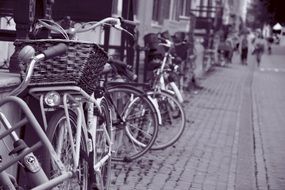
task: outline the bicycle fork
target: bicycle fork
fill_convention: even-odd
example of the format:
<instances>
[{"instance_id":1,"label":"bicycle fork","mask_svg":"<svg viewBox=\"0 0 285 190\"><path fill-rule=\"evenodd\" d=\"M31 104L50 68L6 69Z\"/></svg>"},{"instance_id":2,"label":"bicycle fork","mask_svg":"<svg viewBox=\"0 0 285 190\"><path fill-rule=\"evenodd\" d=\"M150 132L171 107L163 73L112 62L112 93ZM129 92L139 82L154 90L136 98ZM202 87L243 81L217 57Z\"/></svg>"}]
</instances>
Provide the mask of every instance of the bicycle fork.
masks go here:
<instances>
[{"instance_id":1,"label":"bicycle fork","mask_svg":"<svg viewBox=\"0 0 285 190\"><path fill-rule=\"evenodd\" d=\"M91 149L89 144L89 151L95 151L96 145L96 134L98 129L97 128L98 122L96 118L97 117L95 113L94 112L94 105L92 102L88 102L87 106L88 106L87 110L88 112L87 117L87 121L88 131L90 135L92 144L91 147L92 147ZM93 167L96 172L100 172L100 169L105 162L109 159L111 155L111 151L112 141L109 135L106 135L107 141L108 142L110 147L109 148L108 152L99 162L97 159L95 154L92 156L94 156L93 159L96 160L97 160ZM102 130L104 131L101 131L105 134L108 134L107 131L106 126L104 126ZM101 98L100 100L99 98L95 100L98 101L98 105L100 105ZM100 113L101 115L101 110L98 110Z\"/></svg>"}]
</instances>

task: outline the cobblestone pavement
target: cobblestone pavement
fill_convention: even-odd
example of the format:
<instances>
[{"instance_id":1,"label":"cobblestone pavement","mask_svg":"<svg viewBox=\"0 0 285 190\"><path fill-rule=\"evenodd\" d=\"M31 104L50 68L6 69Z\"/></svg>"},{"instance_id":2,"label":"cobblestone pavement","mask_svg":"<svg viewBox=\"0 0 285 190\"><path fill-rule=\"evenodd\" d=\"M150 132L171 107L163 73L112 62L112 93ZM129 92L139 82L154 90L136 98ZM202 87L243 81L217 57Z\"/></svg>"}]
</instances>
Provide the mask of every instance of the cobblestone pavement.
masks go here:
<instances>
[{"instance_id":1,"label":"cobblestone pavement","mask_svg":"<svg viewBox=\"0 0 285 190\"><path fill-rule=\"evenodd\" d=\"M285 108L285 88L284 86L285 78L284 53L283 55L265 56L263 58L263 63L260 69L254 72L253 91L254 124L255 136L255 151L257 175L257 189L276 190L285 189L285 166L284 162L285 158L285 151L284 147L285 141L285 130L284 126L285 122L284 112Z\"/></svg>"},{"instance_id":2,"label":"cobblestone pavement","mask_svg":"<svg viewBox=\"0 0 285 190\"><path fill-rule=\"evenodd\" d=\"M203 89L199 90L197 94L192 93L188 94L186 98L189 102L185 104L185 110L188 119L186 129L182 137L175 145L164 150L155 151L151 151L141 158L131 163L114 163L111 190L162 190L215 190L234 189L235 181L238 146L239 124L240 107L244 90L244 84L249 71L246 67L238 65L230 65L227 67L214 67L200 82Z\"/></svg>"}]
</instances>

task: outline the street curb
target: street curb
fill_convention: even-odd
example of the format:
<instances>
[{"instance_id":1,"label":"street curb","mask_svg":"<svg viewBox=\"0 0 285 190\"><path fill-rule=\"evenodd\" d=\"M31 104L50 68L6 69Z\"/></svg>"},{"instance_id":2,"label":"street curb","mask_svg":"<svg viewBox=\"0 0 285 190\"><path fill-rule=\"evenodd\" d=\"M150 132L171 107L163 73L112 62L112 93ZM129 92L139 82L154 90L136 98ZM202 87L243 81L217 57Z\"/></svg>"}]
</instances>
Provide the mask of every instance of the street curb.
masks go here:
<instances>
[{"instance_id":1,"label":"street curb","mask_svg":"<svg viewBox=\"0 0 285 190\"><path fill-rule=\"evenodd\" d=\"M263 139L261 134L261 130L260 125L261 127L261 122L259 118L258 117L258 112L257 98L256 94L253 89L254 89L254 82L253 84L252 92L253 112L253 126L254 136L254 140L255 168L256 184L257 190L269 190L268 174L267 173L266 159L264 154Z\"/></svg>"}]
</instances>

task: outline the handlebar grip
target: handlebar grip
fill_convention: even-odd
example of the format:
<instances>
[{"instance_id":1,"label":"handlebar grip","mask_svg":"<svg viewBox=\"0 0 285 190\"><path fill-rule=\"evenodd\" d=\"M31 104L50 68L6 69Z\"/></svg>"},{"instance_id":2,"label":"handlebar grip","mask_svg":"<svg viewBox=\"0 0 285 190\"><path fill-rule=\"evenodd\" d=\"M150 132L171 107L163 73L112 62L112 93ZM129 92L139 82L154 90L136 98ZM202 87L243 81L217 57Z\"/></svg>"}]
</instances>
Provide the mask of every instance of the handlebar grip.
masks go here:
<instances>
[{"instance_id":1,"label":"handlebar grip","mask_svg":"<svg viewBox=\"0 0 285 190\"><path fill-rule=\"evenodd\" d=\"M131 71L131 70L125 62L118 60L109 59L111 60L107 61L114 66L115 66L118 72L118 73L123 75L129 79L133 81L137 79L137 75Z\"/></svg>"},{"instance_id":2,"label":"handlebar grip","mask_svg":"<svg viewBox=\"0 0 285 190\"><path fill-rule=\"evenodd\" d=\"M134 21L124 19L121 17L119 18L122 24L133 26L134 26L134 27L138 24Z\"/></svg>"},{"instance_id":3,"label":"handlebar grip","mask_svg":"<svg viewBox=\"0 0 285 190\"><path fill-rule=\"evenodd\" d=\"M130 70L128 69L126 69L125 72L125 76L132 81L135 81L137 79L137 75Z\"/></svg>"},{"instance_id":4,"label":"handlebar grip","mask_svg":"<svg viewBox=\"0 0 285 190\"><path fill-rule=\"evenodd\" d=\"M163 43L167 43L167 39L166 39L162 37L158 37L159 40Z\"/></svg>"},{"instance_id":5,"label":"handlebar grip","mask_svg":"<svg viewBox=\"0 0 285 190\"><path fill-rule=\"evenodd\" d=\"M45 56L45 59L49 59L59 55L61 55L65 53L66 53L67 49L67 45L64 44L64 43L60 43L47 49L42 52Z\"/></svg>"}]
</instances>

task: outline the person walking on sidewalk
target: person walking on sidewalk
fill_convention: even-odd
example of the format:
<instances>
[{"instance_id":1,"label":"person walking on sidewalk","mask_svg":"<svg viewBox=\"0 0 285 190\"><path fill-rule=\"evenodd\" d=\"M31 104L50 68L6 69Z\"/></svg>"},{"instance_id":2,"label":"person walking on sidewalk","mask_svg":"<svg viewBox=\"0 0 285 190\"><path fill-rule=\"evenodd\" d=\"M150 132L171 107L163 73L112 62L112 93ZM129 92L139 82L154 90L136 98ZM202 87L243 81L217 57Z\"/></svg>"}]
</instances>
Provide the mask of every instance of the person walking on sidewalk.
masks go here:
<instances>
[{"instance_id":1,"label":"person walking on sidewalk","mask_svg":"<svg viewBox=\"0 0 285 190\"><path fill-rule=\"evenodd\" d=\"M257 37L254 42L254 48L252 54L255 54L256 56L257 64L258 68L260 66L261 58L263 54L265 49L266 43L261 33L258 32L257 35Z\"/></svg>"},{"instance_id":2,"label":"person walking on sidewalk","mask_svg":"<svg viewBox=\"0 0 285 190\"><path fill-rule=\"evenodd\" d=\"M247 65L248 48L248 41L247 36L245 33L242 37L241 42L241 64L243 65Z\"/></svg>"}]
</instances>

